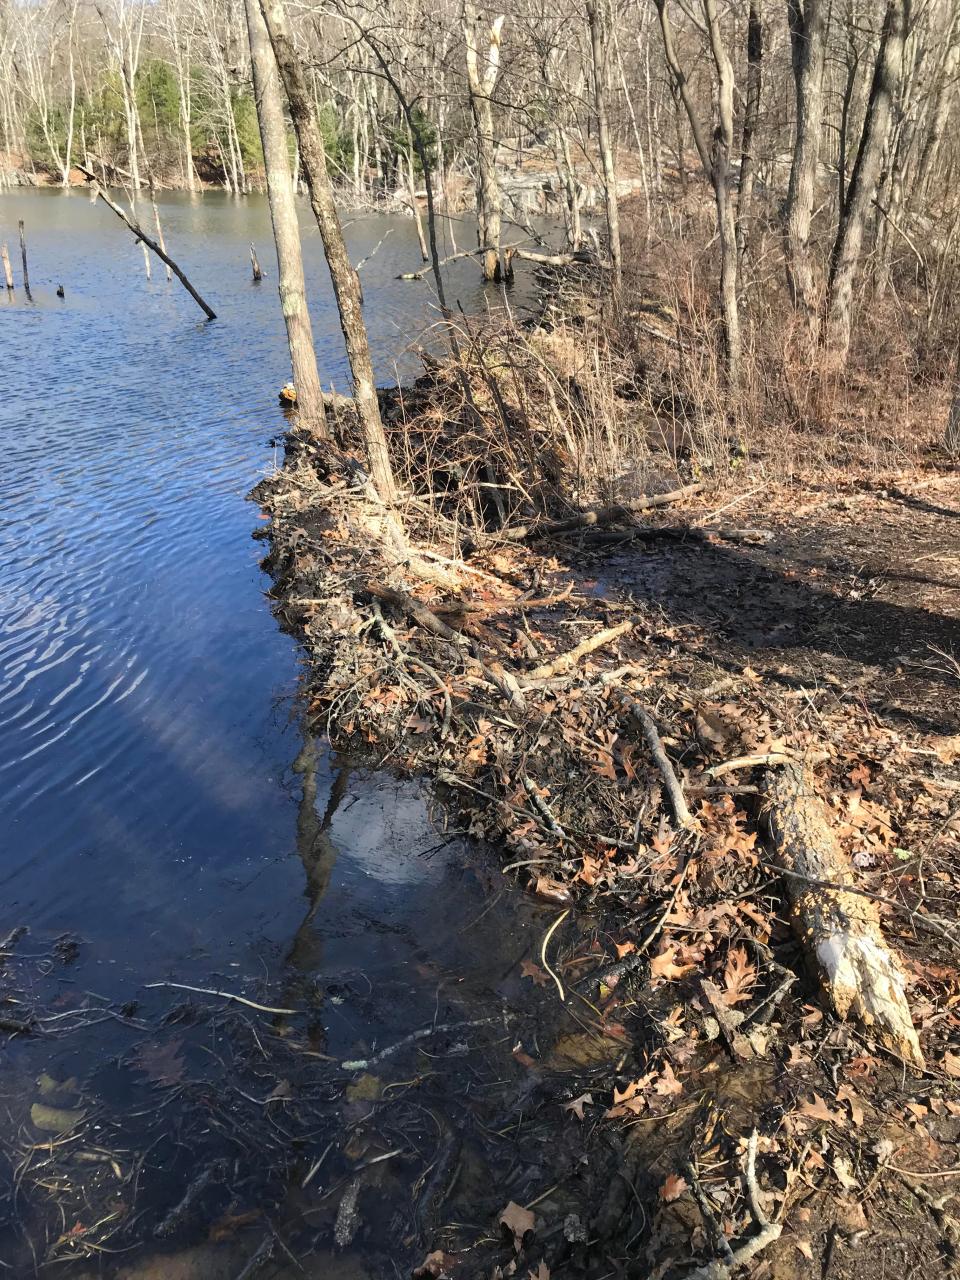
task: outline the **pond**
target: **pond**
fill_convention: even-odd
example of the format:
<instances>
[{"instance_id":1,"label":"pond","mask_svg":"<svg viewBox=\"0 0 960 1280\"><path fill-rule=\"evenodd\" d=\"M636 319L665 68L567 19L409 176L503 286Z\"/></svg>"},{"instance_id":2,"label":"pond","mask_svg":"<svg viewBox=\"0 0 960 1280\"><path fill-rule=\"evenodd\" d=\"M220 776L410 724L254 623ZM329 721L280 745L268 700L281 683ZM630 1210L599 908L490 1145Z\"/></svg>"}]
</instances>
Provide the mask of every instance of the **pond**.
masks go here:
<instances>
[{"instance_id":1,"label":"pond","mask_svg":"<svg viewBox=\"0 0 960 1280\"><path fill-rule=\"evenodd\" d=\"M288 1247L311 1273L350 1275L385 1274L383 1258L413 1256L429 1235L421 1198L432 1194L429 1173L453 1142L467 1046L507 1058L517 1035L507 1008L521 1002L517 968L543 930L542 911L502 889L495 860L432 822L418 788L385 777L358 777L301 732L296 647L272 619L252 531L259 515L245 495L281 459L277 390L289 376L266 204L259 198L165 196L159 205L168 249L219 314L211 324L157 262L148 282L140 250L112 213L79 191L0 195L0 234L10 245L19 288L0 302L6 393L0 406L4 453L0 579L0 789L2 931L30 930L4 945L0 1012L13 1022L36 1018L32 1035L3 1035L3 1199L0 1259L17 1274L52 1271L115 1275L234 1275L258 1249L274 1253L275 1274L302 1274L284 1255ZM347 240L364 282L366 315L380 381L410 376L439 316L428 285L395 279L420 265L413 222L396 216L348 215ZM424 1041L435 1063L415 1049L386 1060L395 1084L432 1074L435 1092L392 1119L389 1138L373 1137L365 1112L389 1088L388 1071L340 1071L340 1062L371 1058L415 1030L447 1027ZM348 391L342 342L318 236L303 210L302 226L314 332L324 384ZM499 304L468 259L450 266L447 287L469 315ZM225 991L261 1005L296 1008L299 1020L157 983ZM19 287L17 219L25 220L33 301ZM351 1227L342 1202L361 1174L380 1189L376 1215L364 1182ZM533 282L521 278L509 296L514 311L533 303ZM401 1230L392 1198L419 1216L420 1233ZM268 278L254 285L247 254L253 241ZM456 223L459 247L471 243L472 228Z\"/></svg>"}]
</instances>

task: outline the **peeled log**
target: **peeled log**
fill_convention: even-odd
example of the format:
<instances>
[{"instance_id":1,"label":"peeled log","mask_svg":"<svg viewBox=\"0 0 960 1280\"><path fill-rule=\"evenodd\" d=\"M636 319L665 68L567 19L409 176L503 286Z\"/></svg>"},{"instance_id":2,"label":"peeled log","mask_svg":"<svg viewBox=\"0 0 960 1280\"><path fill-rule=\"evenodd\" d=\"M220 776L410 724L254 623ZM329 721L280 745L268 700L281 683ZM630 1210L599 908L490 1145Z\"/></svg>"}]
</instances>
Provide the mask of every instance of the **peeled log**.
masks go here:
<instances>
[{"instance_id":1,"label":"peeled log","mask_svg":"<svg viewBox=\"0 0 960 1280\"><path fill-rule=\"evenodd\" d=\"M901 960L883 940L877 904L864 896L809 883L814 880L855 887L855 874L832 829L825 806L815 790L811 773L799 762L790 762L766 773L763 786L772 860L784 869L786 890L791 906L792 922L808 955L815 961L823 986L836 1013L843 1019L852 1014L876 1034L882 1043L907 1060L922 1068L924 1061L905 995L906 976Z\"/></svg>"}]
</instances>

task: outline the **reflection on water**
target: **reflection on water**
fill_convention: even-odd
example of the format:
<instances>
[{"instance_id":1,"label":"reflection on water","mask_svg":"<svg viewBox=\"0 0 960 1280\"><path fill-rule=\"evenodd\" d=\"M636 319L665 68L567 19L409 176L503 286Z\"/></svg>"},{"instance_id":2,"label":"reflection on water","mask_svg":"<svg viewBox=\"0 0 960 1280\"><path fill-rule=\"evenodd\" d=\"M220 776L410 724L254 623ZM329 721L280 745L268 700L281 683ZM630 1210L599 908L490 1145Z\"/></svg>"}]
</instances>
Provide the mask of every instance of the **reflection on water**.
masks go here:
<instances>
[{"instance_id":1,"label":"reflection on water","mask_svg":"<svg viewBox=\"0 0 960 1280\"><path fill-rule=\"evenodd\" d=\"M162 978L252 991L290 966L289 989L338 968L360 971L378 995L348 1013L331 1003L325 1052L342 1053L431 1017L437 982L435 940L421 938L417 920L436 921L433 907L446 901L452 916L463 892L457 858L425 858L420 851L437 843L415 791L330 770L319 744L300 739L295 708L298 658L267 609L251 529L257 514L244 495L278 459L271 439L281 426L275 391L290 376L262 199L166 197L160 207L168 247L220 317L208 325L177 282L144 278L141 252L109 211L78 193L0 194L0 238L9 239L25 219L34 302L21 294L0 301L5 390L0 417L5 456L0 488L0 801L2 909L0 931L26 923L38 953L61 933L83 940L69 973L50 978L69 987L72 1010L92 999L122 1001L137 997L144 982ZM362 269L367 319L381 381L416 370L412 347L429 337L438 315L427 283L399 282L396 274L419 266L413 223L366 216L351 220L346 236L355 261L374 251ZM111 1022L59 1043L16 1041L1 1051L25 1081L40 1064L86 1078L107 1052L129 1053L131 1029ZM342 345L318 235L304 218L305 263L323 381L347 391ZM469 314L488 305L472 261L451 266L449 292ZM250 279L248 245L255 241L269 278L258 287ZM29 1113L29 1090L12 1089L5 1100L13 1116ZM511 307L523 307L523 281L511 294ZM430 974L428 1000L413 965ZM480 986L494 991L488 963Z\"/></svg>"}]
</instances>

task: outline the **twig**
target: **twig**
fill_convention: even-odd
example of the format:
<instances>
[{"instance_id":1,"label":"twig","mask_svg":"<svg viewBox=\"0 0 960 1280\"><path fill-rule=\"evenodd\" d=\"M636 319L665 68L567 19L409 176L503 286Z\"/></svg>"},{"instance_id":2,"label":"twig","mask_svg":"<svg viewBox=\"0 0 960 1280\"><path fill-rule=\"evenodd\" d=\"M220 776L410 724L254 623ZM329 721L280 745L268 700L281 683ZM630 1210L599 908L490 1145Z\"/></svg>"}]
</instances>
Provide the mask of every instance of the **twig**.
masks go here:
<instances>
[{"instance_id":1,"label":"twig","mask_svg":"<svg viewBox=\"0 0 960 1280\"><path fill-rule=\"evenodd\" d=\"M716 778L737 770L768 765L783 764L792 762L797 758L787 752L771 752L763 754L749 755L734 758L711 767L704 771L708 777Z\"/></svg>"},{"instance_id":2,"label":"twig","mask_svg":"<svg viewBox=\"0 0 960 1280\"><path fill-rule=\"evenodd\" d=\"M412 1044L440 1033L486 1025L494 1021L493 1017L462 1022L447 1024L418 1029L400 1040L366 1059L344 1061L340 1065L344 1071L363 1071Z\"/></svg>"},{"instance_id":3,"label":"twig","mask_svg":"<svg viewBox=\"0 0 960 1280\"><path fill-rule=\"evenodd\" d=\"M554 932L570 913L569 907L555 920L545 934L541 945L540 956L542 966L556 984L561 1002L565 1002L565 994L563 986L559 978L550 966L546 957L547 946Z\"/></svg>"},{"instance_id":4,"label":"twig","mask_svg":"<svg viewBox=\"0 0 960 1280\"><path fill-rule=\"evenodd\" d=\"M779 1238L783 1230L782 1223L771 1223L763 1210L755 1169L758 1135L755 1129L751 1134L748 1144L746 1167L744 1174L751 1210L760 1231L731 1250L729 1258L716 1259L687 1273L683 1280L726 1280L733 1272L746 1265L759 1253Z\"/></svg>"},{"instance_id":5,"label":"twig","mask_svg":"<svg viewBox=\"0 0 960 1280\"><path fill-rule=\"evenodd\" d=\"M549 806L540 794L535 784L527 774L522 774L521 781L531 801L552 832L564 840L568 838L565 831L556 820Z\"/></svg>"},{"instance_id":6,"label":"twig","mask_svg":"<svg viewBox=\"0 0 960 1280\"><path fill-rule=\"evenodd\" d=\"M162 981L144 984L147 989L160 988L172 988L221 998L242 1004L253 1009L264 1013L282 1015L295 1015L300 1011L293 1009L267 1006L250 1000L245 997L231 993L213 989L199 988L175 982Z\"/></svg>"}]
</instances>

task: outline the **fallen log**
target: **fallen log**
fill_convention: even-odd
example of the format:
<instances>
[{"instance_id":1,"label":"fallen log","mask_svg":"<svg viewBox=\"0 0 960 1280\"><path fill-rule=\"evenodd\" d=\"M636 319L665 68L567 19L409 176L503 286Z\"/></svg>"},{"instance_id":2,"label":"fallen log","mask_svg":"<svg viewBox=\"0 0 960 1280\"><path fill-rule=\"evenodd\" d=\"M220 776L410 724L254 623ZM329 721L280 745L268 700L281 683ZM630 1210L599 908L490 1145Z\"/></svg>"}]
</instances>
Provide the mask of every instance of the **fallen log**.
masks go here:
<instances>
[{"instance_id":1,"label":"fallen log","mask_svg":"<svg viewBox=\"0 0 960 1280\"><path fill-rule=\"evenodd\" d=\"M541 521L529 525L515 526L500 530L497 536L512 541L523 541L613 523L619 520L628 520L638 512L668 505L700 492L704 487L702 483L697 482L666 493L655 495L647 495L631 501L579 513L563 520Z\"/></svg>"},{"instance_id":2,"label":"fallen log","mask_svg":"<svg viewBox=\"0 0 960 1280\"><path fill-rule=\"evenodd\" d=\"M854 872L838 842L824 804L815 789L809 767L794 761L767 771L763 779L764 811L772 863L785 871L785 893L790 902L793 925L807 954L814 962L824 990L835 1012L843 1019L851 1014L876 1033L881 1042L906 1060L922 1068L924 1060L905 994L906 977L901 960L890 948L881 934L878 905L856 891ZM828 890L813 881L829 881L838 887Z\"/></svg>"}]
</instances>

